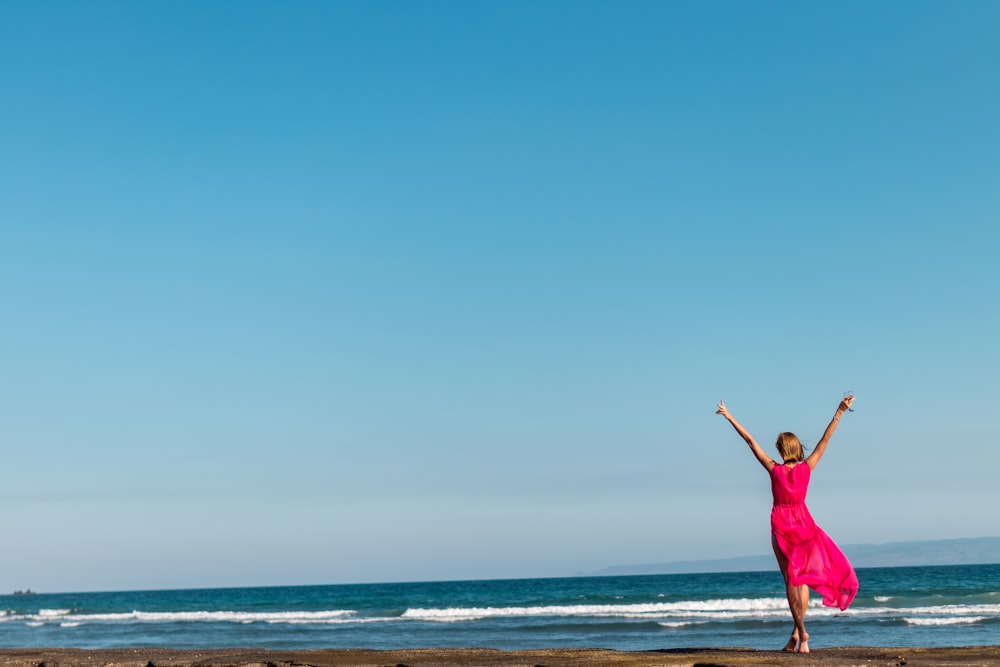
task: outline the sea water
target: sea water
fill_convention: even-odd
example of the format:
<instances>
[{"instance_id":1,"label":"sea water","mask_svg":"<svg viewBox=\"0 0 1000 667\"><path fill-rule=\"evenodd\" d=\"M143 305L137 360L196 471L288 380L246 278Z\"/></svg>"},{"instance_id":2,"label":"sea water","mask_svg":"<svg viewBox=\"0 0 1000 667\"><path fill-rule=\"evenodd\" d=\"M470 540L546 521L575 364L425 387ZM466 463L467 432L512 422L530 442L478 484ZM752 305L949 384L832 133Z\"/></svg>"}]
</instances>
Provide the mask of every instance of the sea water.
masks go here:
<instances>
[{"instance_id":1,"label":"sea water","mask_svg":"<svg viewBox=\"0 0 1000 667\"><path fill-rule=\"evenodd\" d=\"M779 572L764 572L561 578L121 592L15 595L0 596L0 647L161 647L176 648L255 647L276 649L347 648L480 647L519 649L547 647L596 647L629 650L696 647L744 647L767 649L783 646L792 627ZM1000 564L858 569L862 589L848 611L824 608L814 598L807 619L813 647L850 646L929 646L1000 645Z\"/></svg>"}]
</instances>

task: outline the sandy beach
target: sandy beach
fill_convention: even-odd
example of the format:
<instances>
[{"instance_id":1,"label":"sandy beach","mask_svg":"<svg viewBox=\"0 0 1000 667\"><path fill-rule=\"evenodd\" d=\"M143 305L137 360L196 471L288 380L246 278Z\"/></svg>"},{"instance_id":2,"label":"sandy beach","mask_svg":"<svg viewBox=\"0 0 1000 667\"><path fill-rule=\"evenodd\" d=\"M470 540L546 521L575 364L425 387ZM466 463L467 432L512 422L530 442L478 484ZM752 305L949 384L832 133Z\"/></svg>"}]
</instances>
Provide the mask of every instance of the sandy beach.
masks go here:
<instances>
[{"instance_id":1,"label":"sandy beach","mask_svg":"<svg viewBox=\"0 0 1000 667\"><path fill-rule=\"evenodd\" d=\"M868 648L858 647L819 649L808 656L738 648L671 649L647 651L613 651L597 649L548 649L524 651L502 651L483 649L362 650L271 651L256 649L183 650L149 649L84 650L78 649L0 649L0 667L49 667L66 666L99 667L440 667L594 667L606 665L614 667L698 667L822 665L833 667L920 667L943 666L963 667L1000 665L1000 646L948 648Z\"/></svg>"}]
</instances>

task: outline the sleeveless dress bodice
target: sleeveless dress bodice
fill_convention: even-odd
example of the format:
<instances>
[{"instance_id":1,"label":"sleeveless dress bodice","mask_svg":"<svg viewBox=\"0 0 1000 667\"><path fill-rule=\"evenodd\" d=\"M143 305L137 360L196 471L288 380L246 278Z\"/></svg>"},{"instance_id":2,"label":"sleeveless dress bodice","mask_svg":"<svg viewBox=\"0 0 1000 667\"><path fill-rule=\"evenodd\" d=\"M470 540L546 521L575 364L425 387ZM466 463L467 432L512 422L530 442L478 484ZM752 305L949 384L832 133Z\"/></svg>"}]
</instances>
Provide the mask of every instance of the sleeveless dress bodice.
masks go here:
<instances>
[{"instance_id":1,"label":"sleeveless dress bodice","mask_svg":"<svg viewBox=\"0 0 1000 667\"><path fill-rule=\"evenodd\" d=\"M808 488L808 484L811 477L811 470L808 464L802 463L794 466L780 465L775 465L772 471L771 478L772 496L775 505L797 505L804 504Z\"/></svg>"}]
</instances>

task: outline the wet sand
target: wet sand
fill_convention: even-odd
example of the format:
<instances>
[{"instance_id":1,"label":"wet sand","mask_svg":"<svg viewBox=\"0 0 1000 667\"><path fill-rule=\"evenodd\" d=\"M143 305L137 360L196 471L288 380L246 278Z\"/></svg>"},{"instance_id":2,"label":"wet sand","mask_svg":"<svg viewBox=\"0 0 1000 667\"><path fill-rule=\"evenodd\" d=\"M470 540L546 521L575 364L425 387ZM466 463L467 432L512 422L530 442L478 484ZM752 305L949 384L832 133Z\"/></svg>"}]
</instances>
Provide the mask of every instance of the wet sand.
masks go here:
<instances>
[{"instance_id":1,"label":"wet sand","mask_svg":"<svg viewBox=\"0 0 1000 667\"><path fill-rule=\"evenodd\" d=\"M0 667L360 667L600 667L714 667L808 665L836 667L964 667L1000 665L1000 646L948 648L844 648L818 649L807 655L737 648L673 649L643 651L614 651L595 649L548 649L525 651L501 651L485 649L433 649L381 651L361 650L272 651L257 649L186 650L148 649L83 650L79 649L0 649Z\"/></svg>"}]
</instances>

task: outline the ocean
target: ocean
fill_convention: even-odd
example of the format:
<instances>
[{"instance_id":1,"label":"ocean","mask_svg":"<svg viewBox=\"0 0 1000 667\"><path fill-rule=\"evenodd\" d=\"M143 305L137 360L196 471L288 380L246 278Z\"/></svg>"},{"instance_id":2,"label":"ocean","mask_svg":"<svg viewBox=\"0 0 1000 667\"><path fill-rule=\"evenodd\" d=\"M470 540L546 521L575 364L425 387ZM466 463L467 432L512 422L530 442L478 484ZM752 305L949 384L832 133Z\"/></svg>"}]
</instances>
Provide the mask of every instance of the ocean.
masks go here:
<instances>
[{"instance_id":1,"label":"ocean","mask_svg":"<svg viewBox=\"0 0 1000 667\"><path fill-rule=\"evenodd\" d=\"M637 650L701 647L781 648L792 628L779 572L760 572L534 579L16 595L0 596L0 646L11 648L42 647L114 648L157 647L184 649L240 647L279 649L343 648L480 647L522 649L550 647ZM1000 564L858 569L861 591L847 612L822 608L815 599L806 619L813 648L840 646L929 646L1000 645Z\"/></svg>"}]
</instances>

